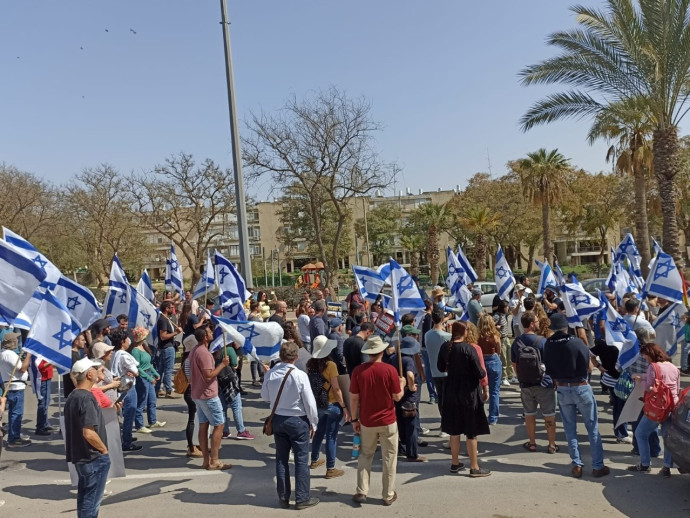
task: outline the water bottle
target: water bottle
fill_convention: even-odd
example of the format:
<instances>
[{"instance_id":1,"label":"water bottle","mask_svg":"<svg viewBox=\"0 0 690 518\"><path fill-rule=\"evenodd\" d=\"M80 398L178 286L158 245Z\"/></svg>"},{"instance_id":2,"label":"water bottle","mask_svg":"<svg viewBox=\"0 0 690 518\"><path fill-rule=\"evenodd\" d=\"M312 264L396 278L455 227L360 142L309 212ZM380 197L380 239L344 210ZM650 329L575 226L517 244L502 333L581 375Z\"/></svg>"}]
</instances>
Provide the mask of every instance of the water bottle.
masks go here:
<instances>
[{"instance_id":1,"label":"water bottle","mask_svg":"<svg viewBox=\"0 0 690 518\"><path fill-rule=\"evenodd\" d=\"M354 459L358 458L360 449L361 439L360 434L356 433L355 433L353 437L352 452L352 458Z\"/></svg>"}]
</instances>

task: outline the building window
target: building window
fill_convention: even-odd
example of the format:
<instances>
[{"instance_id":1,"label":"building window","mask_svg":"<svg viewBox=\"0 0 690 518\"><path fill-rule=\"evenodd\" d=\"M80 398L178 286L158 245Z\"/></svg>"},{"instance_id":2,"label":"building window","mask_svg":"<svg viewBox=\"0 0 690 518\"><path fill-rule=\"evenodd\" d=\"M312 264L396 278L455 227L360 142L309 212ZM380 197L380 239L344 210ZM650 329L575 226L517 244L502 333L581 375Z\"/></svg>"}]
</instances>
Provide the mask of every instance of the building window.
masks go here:
<instances>
[{"instance_id":1,"label":"building window","mask_svg":"<svg viewBox=\"0 0 690 518\"><path fill-rule=\"evenodd\" d=\"M229 250L229 255L234 257L238 257L240 254L240 250L239 245L230 245Z\"/></svg>"}]
</instances>

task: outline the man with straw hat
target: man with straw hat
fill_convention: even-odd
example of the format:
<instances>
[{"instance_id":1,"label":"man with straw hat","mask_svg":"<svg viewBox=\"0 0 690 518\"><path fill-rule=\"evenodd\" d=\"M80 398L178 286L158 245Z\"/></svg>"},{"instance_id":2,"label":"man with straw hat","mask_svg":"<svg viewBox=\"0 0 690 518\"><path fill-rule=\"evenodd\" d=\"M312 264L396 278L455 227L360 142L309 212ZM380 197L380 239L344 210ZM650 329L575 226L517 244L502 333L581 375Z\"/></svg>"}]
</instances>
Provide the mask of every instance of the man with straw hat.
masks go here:
<instances>
[{"instance_id":1,"label":"man with straw hat","mask_svg":"<svg viewBox=\"0 0 690 518\"><path fill-rule=\"evenodd\" d=\"M382 465L383 501L384 505L390 505L398 498L394 489L395 484L398 443L398 430L394 403L401 400L406 382L404 378L399 378L396 369L392 366L382 362L382 357L387 345L377 334L368 338L362 350L363 354L369 355L369 361L356 367L352 374L350 389L351 394L350 401L354 432L361 434L361 443L357 471L357 489L353 499L357 503L365 503L367 497L373 456L380 442L382 452Z\"/></svg>"},{"instance_id":2,"label":"man with straw hat","mask_svg":"<svg viewBox=\"0 0 690 518\"><path fill-rule=\"evenodd\" d=\"M3 394L7 399L8 423L8 434L7 441L9 447L24 447L31 444L31 440L22 438L20 433L24 410L24 394L28 379L28 370L31 360L31 355L27 353L22 361L16 351L18 347L18 341L19 333L11 332L6 332L2 338L0 357L0 376L4 382L3 389Z\"/></svg>"}]
</instances>

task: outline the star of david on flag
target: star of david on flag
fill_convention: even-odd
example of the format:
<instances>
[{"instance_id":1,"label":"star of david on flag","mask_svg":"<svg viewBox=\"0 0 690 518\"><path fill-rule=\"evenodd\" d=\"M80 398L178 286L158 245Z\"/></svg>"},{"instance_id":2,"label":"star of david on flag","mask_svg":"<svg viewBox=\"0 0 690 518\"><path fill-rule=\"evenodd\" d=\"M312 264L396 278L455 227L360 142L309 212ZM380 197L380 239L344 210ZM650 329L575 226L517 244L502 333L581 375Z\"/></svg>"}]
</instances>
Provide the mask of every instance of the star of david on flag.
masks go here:
<instances>
[{"instance_id":1,"label":"star of david on flag","mask_svg":"<svg viewBox=\"0 0 690 518\"><path fill-rule=\"evenodd\" d=\"M562 286L563 295L562 299L566 310L566 315L568 322L571 327L582 327L582 320L588 318L604 308L604 306L598 298L586 292L583 288L581 284L567 283Z\"/></svg>"},{"instance_id":2,"label":"star of david on flag","mask_svg":"<svg viewBox=\"0 0 690 518\"><path fill-rule=\"evenodd\" d=\"M655 295L664 299L677 303L683 303L683 297L684 289L681 275L676 266L672 256L661 251L657 257L652 269L650 271L644 286L643 295Z\"/></svg>"},{"instance_id":3,"label":"star of david on flag","mask_svg":"<svg viewBox=\"0 0 690 518\"><path fill-rule=\"evenodd\" d=\"M214 339L209 347L210 352L214 352L221 348L224 343L236 342L242 346L245 353L260 361L272 360L278 358L279 352L283 337L283 328L277 322L257 322L235 321L220 317L211 316L212 321L217 325L214 335Z\"/></svg>"},{"instance_id":4,"label":"star of david on flag","mask_svg":"<svg viewBox=\"0 0 690 518\"><path fill-rule=\"evenodd\" d=\"M39 359L43 359L56 366L59 374L65 374L69 372L72 366L71 353L71 344L81 331L79 324L73 320L66 306L48 289L42 296L38 311L34 317L33 324L24 343L24 350L29 351Z\"/></svg>"},{"instance_id":5,"label":"star of david on flag","mask_svg":"<svg viewBox=\"0 0 690 518\"><path fill-rule=\"evenodd\" d=\"M676 354L678 343L684 341L684 323L682 319L688 309L682 304L678 303L674 303L666 306L659 314L653 324L656 334L655 342L672 357Z\"/></svg>"},{"instance_id":6,"label":"star of david on flag","mask_svg":"<svg viewBox=\"0 0 690 518\"><path fill-rule=\"evenodd\" d=\"M195 299L203 297L215 288L215 281L214 268L211 260L210 251L207 250L207 259L204 271L194 290L193 297Z\"/></svg>"},{"instance_id":7,"label":"star of david on flag","mask_svg":"<svg viewBox=\"0 0 690 518\"><path fill-rule=\"evenodd\" d=\"M557 292L558 283L551 267L547 262L543 263L537 260L534 261L540 270L541 273L537 293L542 296L544 292L547 288L552 288L552 291Z\"/></svg>"},{"instance_id":8,"label":"star of david on flag","mask_svg":"<svg viewBox=\"0 0 690 518\"><path fill-rule=\"evenodd\" d=\"M506 300L510 300L510 291L515 287L516 282L511 269L508 264L501 246L499 245L496 256L495 269L495 276L494 274L498 294L501 299Z\"/></svg>"},{"instance_id":9,"label":"star of david on flag","mask_svg":"<svg viewBox=\"0 0 690 518\"><path fill-rule=\"evenodd\" d=\"M61 275L54 289L54 294L65 306L75 321L79 324L82 329L87 329L94 322L100 318L101 310L94 294L87 288L72 280L65 276Z\"/></svg>"},{"instance_id":10,"label":"star of david on flag","mask_svg":"<svg viewBox=\"0 0 690 518\"><path fill-rule=\"evenodd\" d=\"M635 277L641 278L641 272L640 268L641 262L641 256L633 238L632 234L628 233L626 235L618 246L614 253L614 262L621 262L625 259L627 259L630 266Z\"/></svg>"},{"instance_id":11,"label":"star of david on flag","mask_svg":"<svg viewBox=\"0 0 690 518\"><path fill-rule=\"evenodd\" d=\"M218 284L220 303L223 312L223 316L230 319L242 321L246 320L244 308L244 303L251 295L246 289L246 283L232 263L220 253L216 251L214 255L214 260Z\"/></svg>"},{"instance_id":12,"label":"star of david on flag","mask_svg":"<svg viewBox=\"0 0 690 518\"><path fill-rule=\"evenodd\" d=\"M44 272L45 276L41 287L53 289L61 275L60 270L43 254L38 250L28 241L21 236L4 227L3 228L4 241L16 252L22 255L30 260Z\"/></svg>"},{"instance_id":13,"label":"star of david on flag","mask_svg":"<svg viewBox=\"0 0 690 518\"><path fill-rule=\"evenodd\" d=\"M390 277L392 288L391 309L394 313L396 323L400 323L400 319L403 314L412 313L416 315L415 322L421 321L425 308L423 300L413 280L406 270L399 265L396 261L390 258Z\"/></svg>"},{"instance_id":14,"label":"star of david on flag","mask_svg":"<svg viewBox=\"0 0 690 518\"><path fill-rule=\"evenodd\" d=\"M165 289L173 293L178 292L184 301L183 279L181 267L177 259L174 243L171 243L170 251L166 261L165 285Z\"/></svg>"},{"instance_id":15,"label":"star of david on flag","mask_svg":"<svg viewBox=\"0 0 690 518\"><path fill-rule=\"evenodd\" d=\"M364 266L353 265L352 270L360 293L363 298L371 303L375 302L382 289L384 284L384 280L379 272L370 268L362 267Z\"/></svg>"},{"instance_id":16,"label":"star of david on flag","mask_svg":"<svg viewBox=\"0 0 690 518\"><path fill-rule=\"evenodd\" d=\"M605 307L605 338L607 344L618 348L619 352L617 363L623 369L629 367L637 358L639 354L639 343L636 335L629 325L612 306L604 294L600 293L601 304Z\"/></svg>"}]
</instances>

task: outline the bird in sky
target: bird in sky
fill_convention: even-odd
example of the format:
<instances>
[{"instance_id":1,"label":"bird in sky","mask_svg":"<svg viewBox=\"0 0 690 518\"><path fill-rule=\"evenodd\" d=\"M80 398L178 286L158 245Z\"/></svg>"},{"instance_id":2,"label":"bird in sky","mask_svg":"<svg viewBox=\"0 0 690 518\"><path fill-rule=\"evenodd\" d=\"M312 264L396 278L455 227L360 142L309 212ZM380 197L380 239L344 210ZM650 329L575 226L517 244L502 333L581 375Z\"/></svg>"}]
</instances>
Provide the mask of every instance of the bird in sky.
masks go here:
<instances>
[{"instance_id":1,"label":"bird in sky","mask_svg":"<svg viewBox=\"0 0 690 518\"><path fill-rule=\"evenodd\" d=\"M109 32L109 31L106 27L105 32Z\"/></svg>"},{"instance_id":2,"label":"bird in sky","mask_svg":"<svg viewBox=\"0 0 690 518\"><path fill-rule=\"evenodd\" d=\"M138 33L134 30L135 29L130 28L129 30L135 35Z\"/></svg>"}]
</instances>

